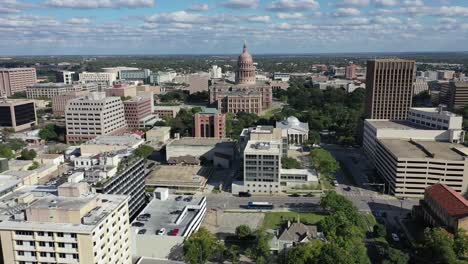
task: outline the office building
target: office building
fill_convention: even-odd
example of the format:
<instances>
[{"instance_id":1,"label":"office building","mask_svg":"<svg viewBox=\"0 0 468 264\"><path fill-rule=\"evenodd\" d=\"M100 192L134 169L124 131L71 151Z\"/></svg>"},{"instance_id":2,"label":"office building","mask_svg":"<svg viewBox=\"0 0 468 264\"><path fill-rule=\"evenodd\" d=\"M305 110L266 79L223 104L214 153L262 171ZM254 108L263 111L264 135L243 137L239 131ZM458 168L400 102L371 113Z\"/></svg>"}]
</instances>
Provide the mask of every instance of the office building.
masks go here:
<instances>
[{"instance_id":1,"label":"office building","mask_svg":"<svg viewBox=\"0 0 468 264\"><path fill-rule=\"evenodd\" d=\"M448 232L455 233L460 229L468 232L468 201L461 195L445 184L436 184L427 188L424 194L424 198L420 202L418 206L413 207L413 216L421 219L428 225L432 227L440 227L445 228Z\"/></svg>"},{"instance_id":2,"label":"office building","mask_svg":"<svg viewBox=\"0 0 468 264\"><path fill-rule=\"evenodd\" d=\"M246 44L244 42L243 52L239 55L235 75L235 82L233 83L223 80L213 82L213 85L209 88L210 100L210 104L215 105L223 113L237 113L241 112L254 113L258 114L262 111L271 107L272 101L272 88L268 83L256 80L256 71L252 57L248 51Z\"/></svg>"},{"instance_id":3,"label":"office building","mask_svg":"<svg viewBox=\"0 0 468 264\"><path fill-rule=\"evenodd\" d=\"M84 173L84 181L90 184L95 193L129 195L128 205L130 218L132 221L145 205L145 193L144 189L145 185L145 160L132 153L133 149L125 150L114 152L106 152L92 156L82 156L74 160L76 170Z\"/></svg>"},{"instance_id":4,"label":"office building","mask_svg":"<svg viewBox=\"0 0 468 264\"><path fill-rule=\"evenodd\" d=\"M273 72L273 77L272 79L276 81L289 82L290 78L290 74L288 73L275 72L274 74Z\"/></svg>"},{"instance_id":5,"label":"office building","mask_svg":"<svg viewBox=\"0 0 468 264\"><path fill-rule=\"evenodd\" d=\"M415 77L415 61L410 60L392 59L376 59L367 61L366 88L366 105L365 112L366 118L373 119L406 120L409 109L412 103L413 89L413 85Z\"/></svg>"},{"instance_id":6,"label":"office building","mask_svg":"<svg viewBox=\"0 0 468 264\"><path fill-rule=\"evenodd\" d=\"M16 93L25 91L27 86L30 86L36 83L37 80L35 68L0 68L0 96L10 96Z\"/></svg>"},{"instance_id":7,"label":"office building","mask_svg":"<svg viewBox=\"0 0 468 264\"><path fill-rule=\"evenodd\" d=\"M357 65L353 64L346 66L346 73L345 75L346 79L352 80L357 78L356 72L357 68Z\"/></svg>"},{"instance_id":8,"label":"office building","mask_svg":"<svg viewBox=\"0 0 468 264\"><path fill-rule=\"evenodd\" d=\"M125 69L127 70L121 70L120 72L119 79L121 80L136 81L140 81L146 84L150 83L151 70L147 69L143 69L131 70Z\"/></svg>"},{"instance_id":9,"label":"office building","mask_svg":"<svg viewBox=\"0 0 468 264\"><path fill-rule=\"evenodd\" d=\"M437 79L440 80L452 80L454 77L455 71L449 70L441 70L437 71Z\"/></svg>"},{"instance_id":10,"label":"office building","mask_svg":"<svg viewBox=\"0 0 468 264\"><path fill-rule=\"evenodd\" d=\"M154 114L157 114L159 118L175 118L180 110L181 109L180 106L155 106L154 109Z\"/></svg>"},{"instance_id":11,"label":"office building","mask_svg":"<svg viewBox=\"0 0 468 264\"><path fill-rule=\"evenodd\" d=\"M123 101L124 107L125 117L127 124L128 128L133 129L143 128L148 127L152 127L158 119L156 115L152 114L152 102L151 98L145 97L147 98L139 97L135 97L128 100Z\"/></svg>"},{"instance_id":12,"label":"office building","mask_svg":"<svg viewBox=\"0 0 468 264\"><path fill-rule=\"evenodd\" d=\"M72 71L60 71L56 73L56 81L57 83L72 84L75 80L74 76L75 78L76 73Z\"/></svg>"},{"instance_id":13,"label":"office building","mask_svg":"<svg viewBox=\"0 0 468 264\"><path fill-rule=\"evenodd\" d=\"M58 187L58 195L47 194L41 197L36 197L31 193L25 193L10 201L10 204L15 204L12 210L4 210L3 214L10 216L0 221L0 234L4 263L18 264L27 263L67 263L72 264L77 263L132 264L132 256L131 239L127 196L95 194L90 193L85 183L74 184L66 183Z\"/></svg>"},{"instance_id":14,"label":"office building","mask_svg":"<svg viewBox=\"0 0 468 264\"><path fill-rule=\"evenodd\" d=\"M130 85L123 83L118 83L104 89L106 96L125 97L135 97L137 94L137 89L135 85Z\"/></svg>"},{"instance_id":15,"label":"office building","mask_svg":"<svg viewBox=\"0 0 468 264\"><path fill-rule=\"evenodd\" d=\"M217 66L218 65L213 65L211 69L210 70L210 77L213 79L221 79L222 77L222 68Z\"/></svg>"},{"instance_id":16,"label":"office building","mask_svg":"<svg viewBox=\"0 0 468 264\"><path fill-rule=\"evenodd\" d=\"M414 92L413 90L414 95L416 95L420 94L420 93L425 91L429 91L429 87L427 82L426 80L421 78L417 78L415 81L414 86Z\"/></svg>"},{"instance_id":17,"label":"office building","mask_svg":"<svg viewBox=\"0 0 468 264\"><path fill-rule=\"evenodd\" d=\"M52 97L52 110L54 115L57 116L64 116L65 112L66 104L71 100L89 95L89 91L87 90L83 90L81 91L69 92L65 94L61 95L57 95Z\"/></svg>"},{"instance_id":18,"label":"office building","mask_svg":"<svg viewBox=\"0 0 468 264\"><path fill-rule=\"evenodd\" d=\"M146 140L150 142L159 144L160 143L164 144L165 143L170 139L170 133L171 127L165 126L156 126L146 132Z\"/></svg>"},{"instance_id":19,"label":"office building","mask_svg":"<svg viewBox=\"0 0 468 264\"><path fill-rule=\"evenodd\" d=\"M67 104L65 112L67 135L67 142L73 144L86 141L100 135L113 135L123 133L127 127L125 119L124 106L120 98L118 97L106 97L105 93L99 92L91 93L88 96L70 100Z\"/></svg>"},{"instance_id":20,"label":"office building","mask_svg":"<svg viewBox=\"0 0 468 264\"><path fill-rule=\"evenodd\" d=\"M79 74L79 81L81 82L88 83L92 82L93 83L97 83L99 88L99 91L104 91L102 90L106 88L113 85L113 84L117 79L117 74L113 72L83 72Z\"/></svg>"},{"instance_id":21,"label":"office building","mask_svg":"<svg viewBox=\"0 0 468 264\"><path fill-rule=\"evenodd\" d=\"M125 134L123 135L114 136L112 135L102 135L98 136L91 140L89 140L80 145L80 149L81 155L88 156L97 155L106 152L115 152L132 149L135 150L145 142L142 138L134 134Z\"/></svg>"},{"instance_id":22,"label":"office building","mask_svg":"<svg viewBox=\"0 0 468 264\"><path fill-rule=\"evenodd\" d=\"M15 132L25 130L37 125L37 121L35 105L33 101L29 100L15 99L9 100L0 100L0 128L12 128Z\"/></svg>"},{"instance_id":23,"label":"office building","mask_svg":"<svg viewBox=\"0 0 468 264\"><path fill-rule=\"evenodd\" d=\"M106 73L110 73L114 75L118 79L122 79L121 76L121 72L124 71L135 71L140 69L135 67L118 66L116 67L112 67L102 68L102 70Z\"/></svg>"},{"instance_id":24,"label":"office building","mask_svg":"<svg viewBox=\"0 0 468 264\"><path fill-rule=\"evenodd\" d=\"M440 92L439 97L440 103L446 105L449 109L454 110L462 109L464 107L468 104L468 82L456 81L452 81L450 82L442 83L440 88Z\"/></svg>"},{"instance_id":25,"label":"office building","mask_svg":"<svg viewBox=\"0 0 468 264\"><path fill-rule=\"evenodd\" d=\"M282 146L282 156L285 157L287 156L288 144L288 139L286 131L285 131L280 128L275 128L272 126L255 126L257 127L244 128L241 133L239 140L239 145L241 157L243 157L243 152L247 145L250 140L263 141L269 142L270 141L276 141L281 142Z\"/></svg>"},{"instance_id":26,"label":"office building","mask_svg":"<svg viewBox=\"0 0 468 264\"><path fill-rule=\"evenodd\" d=\"M218 109L212 108L204 108L202 112L196 113L194 116L194 137L220 138L225 138L226 136L225 121L226 123L226 115L219 113Z\"/></svg>"},{"instance_id":27,"label":"office building","mask_svg":"<svg viewBox=\"0 0 468 264\"><path fill-rule=\"evenodd\" d=\"M56 83L38 83L31 86L28 86L26 90L26 95L28 99L35 99L52 98L55 96L63 95L68 93L86 90L92 92L98 91L98 87L96 83L89 83L85 84L77 83L72 84Z\"/></svg>"}]
</instances>

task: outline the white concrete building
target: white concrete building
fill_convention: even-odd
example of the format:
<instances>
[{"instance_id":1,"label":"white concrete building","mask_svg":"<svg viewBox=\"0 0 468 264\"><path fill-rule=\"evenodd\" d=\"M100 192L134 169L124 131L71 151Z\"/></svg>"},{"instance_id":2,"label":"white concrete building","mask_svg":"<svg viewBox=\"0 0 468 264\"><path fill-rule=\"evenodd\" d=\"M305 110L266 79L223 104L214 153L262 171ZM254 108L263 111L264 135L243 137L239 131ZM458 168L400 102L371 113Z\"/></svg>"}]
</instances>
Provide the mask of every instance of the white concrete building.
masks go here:
<instances>
[{"instance_id":1,"label":"white concrete building","mask_svg":"<svg viewBox=\"0 0 468 264\"><path fill-rule=\"evenodd\" d=\"M67 135L67 142L72 143L72 144L89 140L101 135L113 135L123 133L127 127L124 112L124 106L120 97L106 97L104 93L99 92L95 93L90 93L88 96L70 100L67 104L65 112Z\"/></svg>"},{"instance_id":2,"label":"white concrete building","mask_svg":"<svg viewBox=\"0 0 468 264\"><path fill-rule=\"evenodd\" d=\"M132 264L130 228L127 196L114 195L92 194L85 183L65 183L59 187L58 196L50 194L40 197L35 197L33 193L17 194L15 199L11 199L9 203L14 206L15 210L5 210L2 214L8 215L0 223L0 235L2 243L2 253L5 263L13 264L34 263L65 263L69 264L90 263L117 264Z\"/></svg>"},{"instance_id":3,"label":"white concrete building","mask_svg":"<svg viewBox=\"0 0 468 264\"><path fill-rule=\"evenodd\" d=\"M221 79L222 77L222 68L216 65L213 65L211 69L210 70L210 77L213 79Z\"/></svg>"},{"instance_id":4,"label":"white concrete building","mask_svg":"<svg viewBox=\"0 0 468 264\"><path fill-rule=\"evenodd\" d=\"M103 71L107 73L110 73L115 74L115 75L117 79L121 79L121 71L125 71L126 70L130 71L135 70L139 70L139 68L134 67L118 66L116 67L112 67L102 68Z\"/></svg>"},{"instance_id":5,"label":"white concrete building","mask_svg":"<svg viewBox=\"0 0 468 264\"><path fill-rule=\"evenodd\" d=\"M304 122L300 122L296 117L292 116L290 116L285 120L278 122L276 122L276 128L279 128L286 132L288 139L288 143L290 147L299 146L303 144L308 140L308 136L309 130L308 123Z\"/></svg>"},{"instance_id":6,"label":"white concrete building","mask_svg":"<svg viewBox=\"0 0 468 264\"><path fill-rule=\"evenodd\" d=\"M290 76L290 74L289 73L285 73L275 72L273 75L273 80L277 80L285 82L289 82Z\"/></svg>"},{"instance_id":7,"label":"white concrete building","mask_svg":"<svg viewBox=\"0 0 468 264\"><path fill-rule=\"evenodd\" d=\"M100 91L103 91L103 89L109 86L112 86L113 84L117 79L117 74L113 72L83 72L79 74L79 81L81 82L88 83L92 82L98 84Z\"/></svg>"},{"instance_id":8,"label":"white concrete building","mask_svg":"<svg viewBox=\"0 0 468 264\"><path fill-rule=\"evenodd\" d=\"M414 83L414 95L420 94L421 92L425 91L429 91L429 87L427 81L423 78L416 78L415 82Z\"/></svg>"},{"instance_id":9,"label":"white concrete building","mask_svg":"<svg viewBox=\"0 0 468 264\"><path fill-rule=\"evenodd\" d=\"M69 84L59 83L38 83L33 85L26 88L26 94L27 98L31 99L48 98L52 98L56 96L63 95L73 92L83 91L88 90L86 91L94 92L98 90L98 85L95 83L88 83L84 84L78 83Z\"/></svg>"}]
</instances>

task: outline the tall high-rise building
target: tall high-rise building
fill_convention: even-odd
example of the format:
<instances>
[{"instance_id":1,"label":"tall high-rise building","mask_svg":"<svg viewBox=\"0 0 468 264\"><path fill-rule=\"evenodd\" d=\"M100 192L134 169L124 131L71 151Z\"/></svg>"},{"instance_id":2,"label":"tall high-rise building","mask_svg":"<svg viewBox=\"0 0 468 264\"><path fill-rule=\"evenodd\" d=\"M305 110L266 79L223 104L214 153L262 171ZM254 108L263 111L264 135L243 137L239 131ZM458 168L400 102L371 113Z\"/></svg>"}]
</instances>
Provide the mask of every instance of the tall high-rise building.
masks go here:
<instances>
[{"instance_id":1,"label":"tall high-rise building","mask_svg":"<svg viewBox=\"0 0 468 264\"><path fill-rule=\"evenodd\" d=\"M36 197L31 193L26 193L17 198L15 209L10 211L11 217L0 222L0 228L1 246L4 263L14 264L29 263L66 263L70 264L89 263L118 264L132 264L128 196L95 194L90 193L86 183L66 183L58 187L58 196L50 194L40 197Z\"/></svg>"},{"instance_id":2,"label":"tall high-rise building","mask_svg":"<svg viewBox=\"0 0 468 264\"><path fill-rule=\"evenodd\" d=\"M0 96L10 96L15 93L25 91L27 86L35 84L37 79L36 72L35 68L0 68Z\"/></svg>"},{"instance_id":3,"label":"tall high-rise building","mask_svg":"<svg viewBox=\"0 0 468 264\"><path fill-rule=\"evenodd\" d=\"M346 79L356 79L356 74L357 66L354 64L352 64L346 67Z\"/></svg>"},{"instance_id":4,"label":"tall high-rise building","mask_svg":"<svg viewBox=\"0 0 468 264\"><path fill-rule=\"evenodd\" d=\"M67 142L72 143L76 143L89 140L101 135L114 135L125 131L127 127L124 111L124 106L120 97L106 97L104 92L94 92L85 97L74 99L68 102L65 111L67 137Z\"/></svg>"},{"instance_id":5,"label":"tall high-rise building","mask_svg":"<svg viewBox=\"0 0 468 264\"><path fill-rule=\"evenodd\" d=\"M225 114L219 113L217 109L213 108L205 108L203 111L194 115L194 136L197 137L225 138Z\"/></svg>"},{"instance_id":6,"label":"tall high-rise building","mask_svg":"<svg viewBox=\"0 0 468 264\"><path fill-rule=\"evenodd\" d=\"M441 84L440 93L440 103L447 105L449 109L453 110L460 109L468 105L468 82L456 81L449 81L451 82Z\"/></svg>"},{"instance_id":7,"label":"tall high-rise building","mask_svg":"<svg viewBox=\"0 0 468 264\"><path fill-rule=\"evenodd\" d=\"M415 61L411 60L393 59L376 59L367 61L366 94L366 118L371 119L379 119L402 120L407 119L408 111L411 106L414 86L413 85L415 78Z\"/></svg>"}]
</instances>

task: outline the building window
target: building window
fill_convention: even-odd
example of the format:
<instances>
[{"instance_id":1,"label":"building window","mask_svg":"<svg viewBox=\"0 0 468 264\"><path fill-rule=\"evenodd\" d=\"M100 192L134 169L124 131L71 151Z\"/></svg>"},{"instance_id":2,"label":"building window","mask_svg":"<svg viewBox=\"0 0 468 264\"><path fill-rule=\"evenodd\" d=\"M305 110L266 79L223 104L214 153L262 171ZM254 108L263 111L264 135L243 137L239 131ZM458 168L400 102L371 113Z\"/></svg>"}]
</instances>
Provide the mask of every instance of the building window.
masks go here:
<instances>
[{"instance_id":1,"label":"building window","mask_svg":"<svg viewBox=\"0 0 468 264\"><path fill-rule=\"evenodd\" d=\"M59 253L59 257L61 258L65 258L65 254L63 253Z\"/></svg>"},{"instance_id":2,"label":"building window","mask_svg":"<svg viewBox=\"0 0 468 264\"><path fill-rule=\"evenodd\" d=\"M17 240L16 243L16 245L23 245L23 241L21 241Z\"/></svg>"}]
</instances>

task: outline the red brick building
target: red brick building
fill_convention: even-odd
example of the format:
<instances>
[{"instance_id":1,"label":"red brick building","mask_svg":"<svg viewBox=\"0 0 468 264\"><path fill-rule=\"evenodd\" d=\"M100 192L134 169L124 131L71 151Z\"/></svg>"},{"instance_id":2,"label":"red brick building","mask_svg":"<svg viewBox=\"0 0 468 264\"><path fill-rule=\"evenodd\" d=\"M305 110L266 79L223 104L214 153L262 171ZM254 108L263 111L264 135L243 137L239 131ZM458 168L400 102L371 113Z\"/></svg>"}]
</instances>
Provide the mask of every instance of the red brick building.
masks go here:
<instances>
[{"instance_id":1,"label":"red brick building","mask_svg":"<svg viewBox=\"0 0 468 264\"><path fill-rule=\"evenodd\" d=\"M194 137L211 138L225 138L226 134L225 125L226 118L225 114L219 113L217 109L211 108L205 108L203 111L194 115Z\"/></svg>"},{"instance_id":2,"label":"red brick building","mask_svg":"<svg viewBox=\"0 0 468 264\"><path fill-rule=\"evenodd\" d=\"M429 226L437 226L445 228L448 231L453 233L460 229L468 231L468 201L460 194L451 188L444 184L436 184L427 188L423 200L420 201L420 205L413 208L413 215L422 218Z\"/></svg>"},{"instance_id":3,"label":"red brick building","mask_svg":"<svg viewBox=\"0 0 468 264\"><path fill-rule=\"evenodd\" d=\"M123 102L124 104L125 120L126 118L127 126L131 129L136 129L140 127L140 121L149 116L152 115L151 106L152 102L150 98L135 97L135 98L130 99Z\"/></svg>"}]
</instances>

